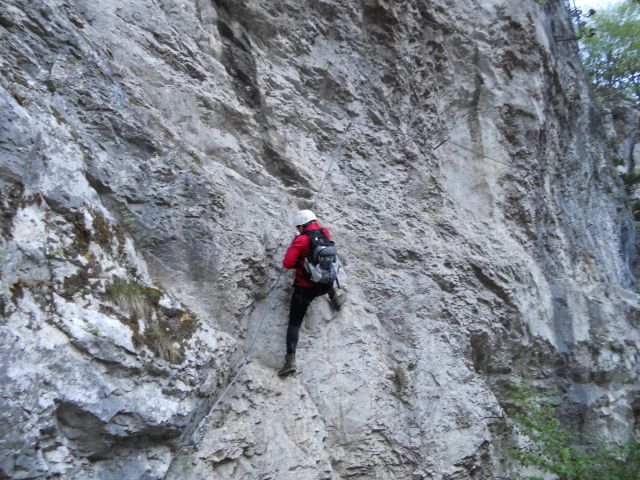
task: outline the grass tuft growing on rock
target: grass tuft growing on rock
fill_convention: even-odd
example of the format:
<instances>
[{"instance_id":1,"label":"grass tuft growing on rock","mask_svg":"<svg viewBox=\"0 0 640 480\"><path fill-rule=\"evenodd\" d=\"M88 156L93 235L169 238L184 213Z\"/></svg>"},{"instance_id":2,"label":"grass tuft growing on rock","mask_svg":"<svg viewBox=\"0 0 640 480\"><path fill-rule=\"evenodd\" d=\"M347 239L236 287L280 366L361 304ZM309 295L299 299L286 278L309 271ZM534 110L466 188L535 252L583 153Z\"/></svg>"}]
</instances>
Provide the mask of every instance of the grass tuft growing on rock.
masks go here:
<instances>
[{"instance_id":1,"label":"grass tuft growing on rock","mask_svg":"<svg viewBox=\"0 0 640 480\"><path fill-rule=\"evenodd\" d=\"M82 291L86 288L90 288L88 274L86 270L80 270L77 274L68 276L64 278L63 283L63 287L60 293L64 298L71 299L78 293Z\"/></svg>"},{"instance_id":2,"label":"grass tuft growing on rock","mask_svg":"<svg viewBox=\"0 0 640 480\"><path fill-rule=\"evenodd\" d=\"M145 344L159 357L176 364L182 363L184 356L180 345L173 337L169 329L165 327L165 332L158 322L152 322L145 332L144 336Z\"/></svg>"},{"instance_id":3,"label":"grass tuft growing on rock","mask_svg":"<svg viewBox=\"0 0 640 480\"><path fill-rule=\"evenodd\" d=\"M162 292L155 288L146 286L136 281L129 281L121 279L115 279L106 289L107 297L122 310L128 313L130 317L127 323L132 329L134 333L134 343L138 346L146 345L155 355L170 362L178 364L184 362L184 352L183 341L190 337L199 326L196 317L182 310L163 307L160 303ZM143 322L146 327L141 330L138 326L139 319Z\"/></svg>"},{"instance_id":4,"label":"grass tuft growing on rock","mask_svg":"<svg viewBox=\"0 0 640 480\"><path fill-rule=\"evenodd\" d=\"M109 298L120 308L131 313L135 318L144 319L150 315L161 296L161 292L150 287L145 286L139 282L116 279L111 285L107 286L106 291Z\"/></svg>"}]
</instances>

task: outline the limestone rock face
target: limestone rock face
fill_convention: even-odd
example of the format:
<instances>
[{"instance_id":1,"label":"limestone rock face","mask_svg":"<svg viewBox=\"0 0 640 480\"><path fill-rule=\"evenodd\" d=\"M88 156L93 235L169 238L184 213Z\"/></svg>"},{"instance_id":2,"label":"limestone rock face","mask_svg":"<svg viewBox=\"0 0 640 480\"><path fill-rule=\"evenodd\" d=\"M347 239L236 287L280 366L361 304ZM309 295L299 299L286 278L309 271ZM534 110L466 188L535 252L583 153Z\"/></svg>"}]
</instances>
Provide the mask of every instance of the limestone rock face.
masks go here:
<instances>
[{"instance_id":1,"label":"limestone rock face","mask_svg":"<svg viewBox=\"0 0 640 480\"><path fill-rule=\"evenodd\" d=\"M628 440L639 420L640 320L634 274L636 232L606 144L606 128L581 71L568 17L560 1L436 1L152 0L3 0L0 4L0 252L0 385L0 478L135 479L344 479L348 478L495 479L518 472L505 451L517 440L501 427L504 386L523 380L560 389L567 423L607 440ZM337 240L342 261L341 282L350 300L339 313L320 297L307 313L298 348L299 373L282 381L276 374L282 360L292 277L280 264L293 232L289 221L297 209L311 207Z\"/></svg>"},{"instance_id":2,"label":"limestone rock face","mask_svg":"<svg viewBox=\"0 0 640 480\"><path fill-rule=\"evenodd\" d=\"M609 127L609 143L612 147L615 157L616 163L621 170L625 172L633 172L640 163L640 110L637 104L630 99L626 98L620 98L616 99L607 99L606 105L607 107L605 121ZM638 192L633 192L636 200L638 196Z\"/></svg>"}]
</instances>

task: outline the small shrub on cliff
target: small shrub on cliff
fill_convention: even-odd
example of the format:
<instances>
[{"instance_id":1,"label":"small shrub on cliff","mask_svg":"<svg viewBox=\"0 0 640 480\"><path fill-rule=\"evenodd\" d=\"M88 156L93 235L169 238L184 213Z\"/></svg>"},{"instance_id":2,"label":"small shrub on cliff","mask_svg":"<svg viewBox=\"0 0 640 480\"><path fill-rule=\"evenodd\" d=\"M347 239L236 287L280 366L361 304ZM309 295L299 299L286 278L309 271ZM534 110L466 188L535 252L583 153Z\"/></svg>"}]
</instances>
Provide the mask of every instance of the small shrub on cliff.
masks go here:
<instances>
[{"instance_id":1,"label":"small shrub on cliff","mask_svg":"<svg viewBox=\"0 0 640 480\"><path fill-rule=\"evenodd\" d=\"M170 332L169 328L163 327L156 321L152 321L145 332L144 338L144 342L158 357L176 364L182 363L184 357L179 343L174 339L174 335Z\"/></svg>"},{"instance_id":2,"label":"small shrub on cliff","mask_svg":"<svg viewBox=\"0 0 640 480\"><path fill-rule=\"evenodd\" d=\"M190 155L196 164L200 166L201 164L202 166L202 159L197 151L198 150L192 149L189 152Z\"/></svg>"},{"instance_id":3,"label":"small shrub on cliff","mask_svg":"<svg viewBox=\"0 0 640 480\"><path fill-rule=\"evenodd\" d=\"M113 283L106 287L106 293L114 303L124 310L130 312L138 318L144 318L148 316L161 295L158 290L145 286L137 282L132 282L120 279L115 279Z\"/></svg>"},{"instance_id":4,"label":"small shrub on cliff","mask_svg":"<svg viewBox=\"0 0 640 480\"><path fill-rule=\"evenodd\" d=\"M584 447L580 444L590 444L589 439L574 434L562 425L558 417L557 408L559 401L551 395L539 392L528 386L512 386L508 395L505 410L514 423L518 432L528 437L532 444L527 448L513 448L510 453L524 467L533 466L545 472L557 475L560 480L638 480L640 469L640 439L636 439L626 444L602 445L594 447ZM528 477L532 480L537 477Z\"/></svg>"},{"instance_id":5,"label":"small shrub on cliff","mask_svg":"<svg viewBox=\"0 0 640 480\"><path fill-rule=\"evenodd\" d=\"M640 169L635 169L634 171L627 173L623 173L620 175L625 187L626 192L630 195L633 191L634 187L640 183Z\"/></svg>"}]
</instances>

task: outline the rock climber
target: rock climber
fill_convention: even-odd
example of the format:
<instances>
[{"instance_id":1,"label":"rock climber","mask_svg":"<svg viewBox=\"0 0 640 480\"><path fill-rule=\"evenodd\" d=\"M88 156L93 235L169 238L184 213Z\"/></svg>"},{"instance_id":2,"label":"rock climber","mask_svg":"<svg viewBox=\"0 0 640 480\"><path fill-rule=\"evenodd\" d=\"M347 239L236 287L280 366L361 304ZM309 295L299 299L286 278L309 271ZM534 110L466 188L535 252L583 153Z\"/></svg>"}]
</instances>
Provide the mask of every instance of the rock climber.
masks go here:
<instances>
[{"instance_id":1,"label":"rock climber","mask_svg":"<svg viewBox=\"0 0 640 480\"><path fill-rule=\"evenodd\" d=\"M340 310L345 300L344 294L336 292L333 283L325 284L312 282L304 266L305 256L309 253L311 242L310 237L307 233L321 228L329 241L331 237L329 230L319 224L314 213L309 210L301 210L295 215L293 223L298 232L284 256L283 265L286 269L295 269L294 288L290 305L289 320L286 337L286 354L284 364L278 373L279 376L286 376L296 372L295 356L301 324L309 306L314 299L325 294L329 295L332 305L336 310Z\"/></svg>"}]
</instances>

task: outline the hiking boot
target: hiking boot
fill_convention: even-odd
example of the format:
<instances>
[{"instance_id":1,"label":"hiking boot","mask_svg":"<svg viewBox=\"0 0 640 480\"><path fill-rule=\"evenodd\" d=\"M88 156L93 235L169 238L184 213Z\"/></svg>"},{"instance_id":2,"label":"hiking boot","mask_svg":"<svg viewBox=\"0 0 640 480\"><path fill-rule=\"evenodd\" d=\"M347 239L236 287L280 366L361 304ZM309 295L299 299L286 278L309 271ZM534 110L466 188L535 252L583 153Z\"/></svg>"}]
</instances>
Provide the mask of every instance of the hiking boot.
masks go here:
<instances>
[{"instance_id":1,"label":"hiking boot","mask_svg":"<svg viewBox=\"0 0 640 480\"><path fill-rule=\"evenodd\" d=\"M332 296L330 297L331 303L335 310L339 311L345 303L346 301L346 295L342 292L337 292Z\"/></svg>"},{"instance_id":2,"label":"hiking boot","mask_svg":"<svg viewBox=\"0 0 640 480\"><path fill-rule=\"evenodd\" d=\"M283 377L292 374L296 372L295 357L295 353L286 355L283 367L279 370L278 375Z\"/></svg>"}]
</instances>

